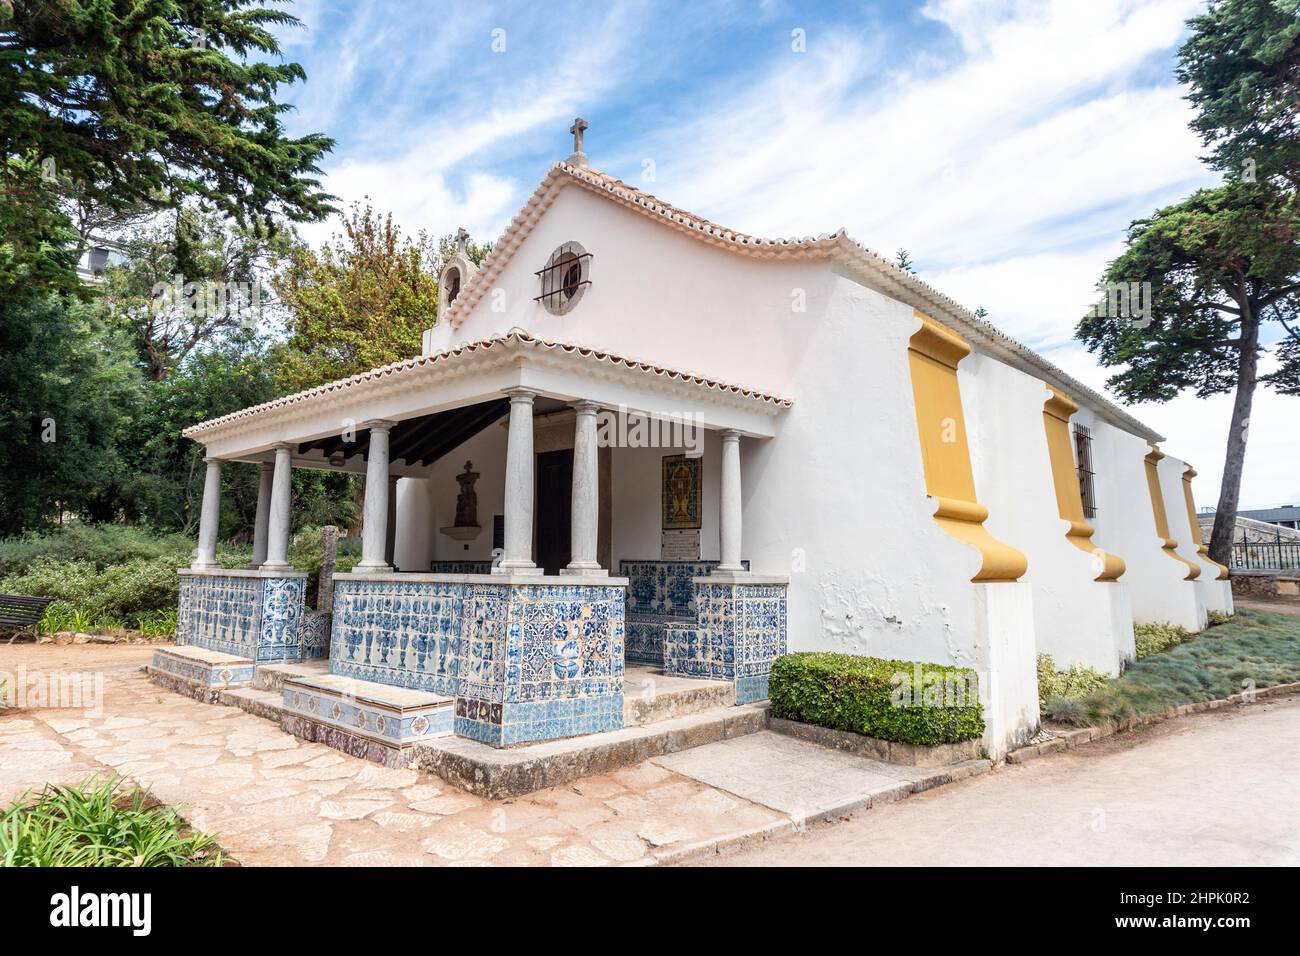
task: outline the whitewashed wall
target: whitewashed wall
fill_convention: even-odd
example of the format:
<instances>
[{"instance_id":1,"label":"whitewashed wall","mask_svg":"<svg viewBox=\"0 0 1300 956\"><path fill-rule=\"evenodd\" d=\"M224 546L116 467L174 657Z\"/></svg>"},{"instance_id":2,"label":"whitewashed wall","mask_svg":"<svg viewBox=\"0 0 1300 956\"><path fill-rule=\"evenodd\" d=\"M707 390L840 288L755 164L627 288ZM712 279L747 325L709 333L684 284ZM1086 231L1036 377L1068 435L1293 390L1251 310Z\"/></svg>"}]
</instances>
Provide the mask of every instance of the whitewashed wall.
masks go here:
<instances>
[{"instance_id":1,"label":"whitewashed wall","mask_svg":"<svg viewBox=\"0 0 1300 956\"><path fill-rule=\"evenodd\" d=\"M1122 580L1127 583L1135 622L1172 622L1193 631L1200 631L1205 625L1205 614L1192 583L1184 580L1188 569L1162 550L1162 542L1157 533L1146 477L1144 459L1150 448L1145 440L1116 428L1091 415L1098 514L1094 522L1096 529L1093 540L1124 559L1128 568Z\"/></svg>"},{"instance_id":2,"label":"whitewashed wall","mask_svg":"<svg viewBox=\"0 0 1300 956\"><path fill-rule=\"evenodd\" d=\"M1029 560L1028 572L1021 580L1033 587L1033 617L1038 652L1052 655L1058 667L1080 663L1109 674L1118 674L1126 660L1133 658L1132 616L1125 584L1095 581L1103 566L1098 558L1079 549L1065 537L1070 524L1059 516L1042 412L1050 393L1043 382L977 351L962 361L959 370L979 501L990 510L985 526L996 538L1021 550Z\"/></svg>"},{"instance_id":3,"label":"whitewashed wall","mask_svg":"<svg viewBox=\"0 0 1300 956\"><path fill-rule=\"evenodd\" d=\"M1192 587L1207 612L1211 610L1230 615L1233 608L1229 582L1217 580L1219 567L1198 554L1198 545L1191 529L1186 507L1184 486L1182 476L1188 466L1184 461L1168 456L1159 463L1159 473L1163 492L1165 496L1171 535L1178 542L1177 553L1202 570ZM1193 480L1193 494L1197 490Z\"/></svg>"}]
</instances>

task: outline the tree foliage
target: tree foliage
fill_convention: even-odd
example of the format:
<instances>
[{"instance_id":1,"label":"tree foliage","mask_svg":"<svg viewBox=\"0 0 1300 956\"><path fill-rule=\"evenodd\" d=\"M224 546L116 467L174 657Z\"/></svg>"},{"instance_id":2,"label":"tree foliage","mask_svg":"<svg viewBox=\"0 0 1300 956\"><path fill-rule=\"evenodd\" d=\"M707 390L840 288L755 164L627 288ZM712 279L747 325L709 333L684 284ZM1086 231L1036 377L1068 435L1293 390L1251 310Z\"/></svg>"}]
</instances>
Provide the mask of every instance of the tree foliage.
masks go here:
<instances>
[{"instance_id":1,"label":"tree foliage","mask_svg":"<svg viewBox=\"0 0 1300 956\"><path fill-rule=\"evenodd\" d=\"M1168 401L1189 387L1202 397L1231 391L1238 387L1242 350L1259 352L1261 325L1293 315L1300 306L1300 207L1295 194L1260 184L1233 183L1198 193L1131 225L1125 251L1109 265L1102 283L1132 288L1132 284L1150 283L1149 316L1111 316L1107 300L1078 324L1078 335L1105 365L1122 367L1107 383L1125 402ZM1285 363L1264 380L1284 391L1294 392L1300 385L1295 363Z\"/></svg>"},{"instance_id":2,"label":"tree foliage","mask_svg":"<svg viewBox=\"0 0 1300 956\"><path fill-rule=\"evenodd\" d=\"M76 181L89 199L119 209L136 203L174 205L191 196L239 220L276 214L295 221L319 219L329 211L328 198L319 188L317 163L333 142L320 134L287 137L281 120L290 106L277 100L280 88L306 78L300 64L264 62L261 57L279 57L281 50L270 29L299 23L292 15L243 0L17 0L0 27L0 102L6 104L0 134L4 155L53 162L57 175Z\"/></svg>"},{"instance_id":3,"label":"tree foliage","mask_svg":"<svg viewBox=\"0 0 1300 956\"><path fill-rule=\"evenodd\" d=\"M319 252L299 243L282 263L271 283L287 320L288 339L280 365L280 383L286 390L297 391L419 354L422 331L436 323L438 273L453 247L450 237L435 241L422 232L414 236L404 235L389 215L380 215L367 205L353 205L342 220L342 232L334 234ZM470 245L466 251L475 262L481 261L489 248Z\"/></svg>"},{"instance_id":4,"label":"tree foliage","mask_svg":"<svg viewBox=\"0 0 1300 956\"><path fill-rule=\"evenodd\" d=\"M238 329L256 329L269 302L270 288L264 285L273 255L289 248L291 235L282 231L272 236L186 207L163 219L131 230L121 244L127 261L106 270L105 301L128 322L143 366L151 379L161 380L199 345Z\"/></svg>"},{"instance_id":5,"label":"tree foliage","mask_svg":"<svg viewBox=\"0 0 1300 956\"><path fill-rule=\"evenodd\" d=\"M1191 126L1212 149L1211 161L1233 178L1250 179L1278 177L1288 180L1293 188L1300 188L1300 0L1213 0L1206 13L1189 21L1193 32L1180 51L1178 78L1190 86L1189 98L1198 111Z\"/></svg>"}]
</instances>

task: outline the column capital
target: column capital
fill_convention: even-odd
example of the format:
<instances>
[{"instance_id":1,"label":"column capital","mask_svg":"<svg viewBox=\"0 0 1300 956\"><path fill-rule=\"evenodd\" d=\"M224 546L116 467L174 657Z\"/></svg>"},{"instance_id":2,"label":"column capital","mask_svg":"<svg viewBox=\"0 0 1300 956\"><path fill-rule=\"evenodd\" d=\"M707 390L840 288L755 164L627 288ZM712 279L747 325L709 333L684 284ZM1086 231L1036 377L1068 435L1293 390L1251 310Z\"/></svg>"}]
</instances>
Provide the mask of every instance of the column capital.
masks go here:
<instances>
[{"instance_id":1,"label":"column capital","mask_svg":"<svg viewBox=\"0 0 1300 956\"><path fill-rule=\"evenodd\" d=\"M206 454L203 460L207 465L222 465L225 463L225 459L218 457L207 455Z\"/></svg>"},{"instance_id":2,"label":"column capital","mask_svg":"<svg viewBox=\"0 0 1300 956\"><path fill-rule=\"evenodd\" d=\"M261 473L273 473L274 467L274 462L268 461L257 461L256 466Z\"/></svg>"},{"instance_id":3,"label":"column capital","mask_svg":"<svg viewBox=\"0 0 1300 956\"><path fill-rule=\"evenodd\" d=\"M291 453L295 450L297 443L295 442L279 442L272 445L272 450L278 452L283 450Z\"/></svg>"},{"instance_id":4,"label":"column capital","mask_svg":"<svg viewBox=\"0 0 1300 956\"><path fill-rule=\"evenodd\" d=\"M737 441L744 435L740 430L732 428L721 430L721 436L724 441Z\"/></svg>"},{"instance_id":5,"label":"column capital","mask_svg":"<svg viewBox=\"0 0 1300 956\"><path fill-rule=\"evenodd\" d=\"M531 405L539 393L535 390L523 387L515 387L503 390L503 394L509 397L512 403L525 403Z\"/></svg>"},{"instance_id":6,"label":"column capital","mask_svg":"<svg viewBox=\"0 0 1300 956\"><path fill-rule=\"evenodd\" d=\"M390 420L378 419L363 421L361 427L374 431L380 431L387 432L396 426L396 422Z\"/></svg>"},{"instance_id":7,"label":"column capital","mask_svg":"<svg viewBox=\"0 0 1300 956\"><path fill-rule=\"evenodd\" d=\"M574 409L579 414L595 414L600 411L602 407L600 403L590 400L582 399L570 403L570 407Z\"/></svg>"}]
</instances>

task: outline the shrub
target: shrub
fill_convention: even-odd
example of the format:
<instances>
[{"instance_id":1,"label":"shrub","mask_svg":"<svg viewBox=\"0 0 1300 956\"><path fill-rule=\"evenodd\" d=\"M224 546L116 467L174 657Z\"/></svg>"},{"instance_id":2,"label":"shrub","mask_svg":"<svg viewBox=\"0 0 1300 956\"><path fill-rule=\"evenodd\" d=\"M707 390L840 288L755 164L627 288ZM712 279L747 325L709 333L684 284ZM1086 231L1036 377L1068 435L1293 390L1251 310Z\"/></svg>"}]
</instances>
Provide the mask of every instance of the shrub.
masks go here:
<instances>
[{"instance_id":1,"label":"shrub","mask_svg":"<svg viewBox=\"0 0 1300 956\"><path fill-rule=\"evenodd\" d=\"M174 554L182 561L177 567L187 564L195 542L188 536L176 533L159 534L142 525L112 524L85 524L74 521L58 531L46 534L30 534L15 538L0 540L0 578L18 573L42 561L55 564L79 562L89 563L98 569L136 559L152 559Z\"/></svg>"},{"instance_id":2,"label":"shrub","mask_svg":"<svg viewBox=\"0 0 1300 956\"><path fill-rule=\"evenodd\" d=\"M1039 654L1037 660L1038 692L1041 712L1046 713L1046 702L1055 698L1070 700L1080 700L1107 682L1107 677L1094 669L1076 663L1063 671L1058 670L1051 655Z\"/></svg>"},{"instance_id":3,"label":"shrub","mask_svg":"<svg viewBox=\"0 0 1300 956\"><path fill-rule=\"evenodd\" d=\"M1233 615L1220 611L1211 609L1207 611L1208 619L1208 627L1214 627L1228 623L1233 620Z\"/></svg>"},{"instance_id":4,"label":"shrub","mask_svg":"<svg viewBox=\"0 0 1300 956\"><path fill-rule=\"evenodd\" d=\"M1159 623L1143 623L1134 625L1136 656L1139 660L1148 656L1166 651L1191 639L1192 634L1180 626L1167 622Z\"/></svg>"},{"instance_id":5,"label":"shrub","mask_svg":"<svg viewBox=\"0 0 1300 956\"><path fill-rule=\"evenodd\" d=\"M90 778L79 787L48 785L34 801L26 794L0 813L0 866L219 866L223 862L221 850L210 836L192 830L172 808L158 804L137 786L128 793L115 778L101 781Z\"/></svg>"},{"instance_id":6,"label":"shrub","mask_svg":"<svg viewBox=\"0 0 1300 956\"><path fill-rule=\"evenodd\" d=\"M782 656L772 664L769 692L773 716L859 733L879 739L917 745L934 745L977 739L983 734L984 722L977 692L977 679L974 670L935 664L881 659L848 654L804 652ZM936 693L943 688L960 690L960 695Z\"/></svg>"}]
</instances>

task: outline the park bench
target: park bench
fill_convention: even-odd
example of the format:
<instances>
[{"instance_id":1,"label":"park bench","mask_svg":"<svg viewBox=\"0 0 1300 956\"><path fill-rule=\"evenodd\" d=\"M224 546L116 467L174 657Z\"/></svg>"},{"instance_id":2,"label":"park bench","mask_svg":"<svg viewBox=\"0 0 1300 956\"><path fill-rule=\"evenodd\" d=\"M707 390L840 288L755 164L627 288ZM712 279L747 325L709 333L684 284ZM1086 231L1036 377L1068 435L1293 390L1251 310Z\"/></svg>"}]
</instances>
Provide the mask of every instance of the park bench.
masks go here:
<instances>
[{"instance_id":1,"label":"park bench","mask_svg":"<svg viewBox=\"0 0 1300 956\"><path fill-rule=\"evenodd\" d=\"M40 621L48 605L52 602L53 598L9 595L0 595L0 632L7 630L14 631L8 643L12 644L21 630L30 627L34 628Z\"/></svg>"}]
</instances>

